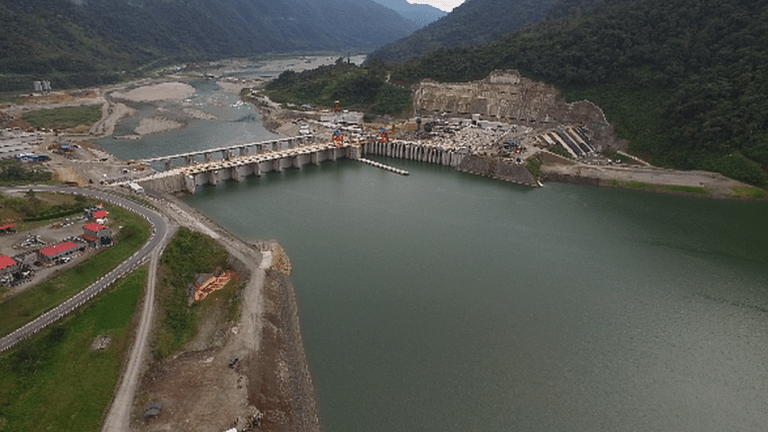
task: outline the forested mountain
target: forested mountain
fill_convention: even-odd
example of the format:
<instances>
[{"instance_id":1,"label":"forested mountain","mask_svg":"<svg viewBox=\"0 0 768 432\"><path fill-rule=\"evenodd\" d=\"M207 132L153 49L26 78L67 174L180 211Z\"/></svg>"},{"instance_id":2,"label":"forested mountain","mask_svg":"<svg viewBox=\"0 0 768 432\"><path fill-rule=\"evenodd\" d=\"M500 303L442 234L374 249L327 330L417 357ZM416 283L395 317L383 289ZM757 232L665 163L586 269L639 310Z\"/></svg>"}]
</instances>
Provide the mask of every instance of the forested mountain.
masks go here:
<instances>
[{"instance_id":1,"label":"forested mountain","mask_svg":"<svg viewBox=\"0 0 768 432\"><path fill-rule=\"evenodd\" d=\"M30 76L36 79L47 78L57 87L114 81L121 70L131 71L138 66L156 62L187 61L275 52L368 50L410 34L417 27L396 12L370 0L40 0L30 1L12 0L0 2L0 90L31 87Z\"/></svg>"},{"instance_id":2,"label":"forested mountain","mask_svg":"<svg viewBox=\"0 0 768 432\"><path fill-rule=\"evenodd\" d=\"M498 37L540 20L551 10L558 0L468 0L443 18L415 32L407 37L387 45L373 52L369 57L373 59L381 59L387 61L401 61L431 52L441 48L453 48L479 45L493 41Z\"/></svg>"},{"instance_id":3,"label":"forested mountain","mask_svg":"<svg viewBox=\"0 0 768 432\"><path fill-rule=\"evenodd\" d=\"M373 0L397 12L407 19L413 22L420 28L425 26L433 22L446 15L447 13L439 9L429 5L421 4L412 4L405 0Z\"/></svg>"},{"instance_id":4,"label":"forested mountain","mask_svg":"<svg viewBox=\"0 0 768 432\"><path fill-rule=\"evenodd\" d=\"M764 186L768 183L768 41L768 0L595 0L583 3L572 0L557 9L561 18L547 19L535 28L510 34L491 44L476 49L442 50L401 67L391 77L402 82L413 82L425 77L446 81L461 81L481 78L495 68L514 68L531 77L557 84L572 99L587 97L602 106L621 134L630 140L631 149L657 163L682 168L696 168L718 171L737 179Z\"/></svg>"}]
</instances>

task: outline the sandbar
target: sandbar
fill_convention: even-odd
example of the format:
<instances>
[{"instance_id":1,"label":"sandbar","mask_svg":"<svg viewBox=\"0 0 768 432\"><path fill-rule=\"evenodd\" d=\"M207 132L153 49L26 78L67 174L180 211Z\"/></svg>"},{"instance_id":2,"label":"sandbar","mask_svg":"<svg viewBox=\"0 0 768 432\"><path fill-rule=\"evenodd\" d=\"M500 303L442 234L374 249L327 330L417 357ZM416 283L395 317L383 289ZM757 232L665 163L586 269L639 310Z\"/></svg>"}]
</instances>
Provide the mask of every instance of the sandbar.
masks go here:
<instances>
[{"instance_id":1,"label":"sandbar","mask_svg":"<svg viewBox=\"0 0 768 432\"><path fill-rule=\"evenodd\" d=\"M140 87L124 92L116 92L111 95L115 98L134 102L154 102L168 100L182 100L190 97L195 94L195 89L191 85L180 82L167 82L163 83L155 84Z\"/></svg>"}]
</instances>

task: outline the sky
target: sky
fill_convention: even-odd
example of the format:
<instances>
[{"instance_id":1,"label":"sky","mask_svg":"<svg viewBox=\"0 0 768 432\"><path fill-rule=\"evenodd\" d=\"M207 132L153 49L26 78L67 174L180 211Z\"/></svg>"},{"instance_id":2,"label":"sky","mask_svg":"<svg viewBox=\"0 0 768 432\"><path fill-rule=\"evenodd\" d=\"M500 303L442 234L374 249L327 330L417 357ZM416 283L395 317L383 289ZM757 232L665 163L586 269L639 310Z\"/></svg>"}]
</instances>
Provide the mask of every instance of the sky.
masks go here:
<instances>
[{"instance_id":1,"label":"sky","mask_svg":"<svg viewBox=\"0 0 768 432\"><path fill-rule=\"evenodd\" d=\"M428 4L432 6L440 9L444 11L449 12L454 8L465 2L465 0L406 0L410 3L415 4Z\"/></svg>"}]
</instances>

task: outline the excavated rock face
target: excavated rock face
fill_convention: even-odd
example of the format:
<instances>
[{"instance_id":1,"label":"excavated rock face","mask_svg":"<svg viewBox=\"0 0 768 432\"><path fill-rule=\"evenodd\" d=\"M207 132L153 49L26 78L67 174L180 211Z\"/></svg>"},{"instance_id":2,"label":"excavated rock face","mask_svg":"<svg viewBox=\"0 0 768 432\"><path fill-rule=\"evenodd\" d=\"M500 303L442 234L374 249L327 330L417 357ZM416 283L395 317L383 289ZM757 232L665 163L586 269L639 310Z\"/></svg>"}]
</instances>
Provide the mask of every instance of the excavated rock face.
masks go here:
<instances>
[{"instance_id":1,"label":"excavated rock face","mask_svg":"<svg viewBox=\"0 0 768 432\"><path fill-rule=\"evenodd\" d=\"M430 80L423 80L416 88L413 99L415 112L425 116L445 114L449 116L470 116L478 113L482 120L504 122L524 125L538 129L545 129L566 123L588 127L593 133L598 147L610 146L623 149L627 144L617 143L613 133L613 127L609 125L601 109L596 105L586 100L568 104L553 85L524 78L516 70L496 70L483 80L464 83L440 83Z\"/></svg>"}]
</instances>

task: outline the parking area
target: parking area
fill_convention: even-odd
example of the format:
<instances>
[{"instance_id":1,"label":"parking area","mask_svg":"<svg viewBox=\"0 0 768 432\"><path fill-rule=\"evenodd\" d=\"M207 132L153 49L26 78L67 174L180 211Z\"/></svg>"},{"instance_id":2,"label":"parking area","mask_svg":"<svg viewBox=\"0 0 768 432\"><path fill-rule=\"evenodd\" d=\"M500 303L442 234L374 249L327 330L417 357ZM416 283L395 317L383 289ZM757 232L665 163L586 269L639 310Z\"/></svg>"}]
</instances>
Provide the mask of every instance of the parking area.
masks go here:
<instances>
[{"instance_id":1,"label":"parking area","mask_svg":"<svg viewBox=\"0 0 768 432\"><path fill-rule=\"evenodd\" d=\"M4 275L0 275L0 283L10 286L8 295L12 296L33 286L40 282L85 260L95 253L81 236L84 232L83 227L89 220L83 215L76 215L68 218L64 218L57 222L22 232L0 234L0 254L13 258L21 264L21 271L16 275L21 275L22 279L17 279ZM73 242L76 246L75 250L70 254L48 261L41 259L37 251L47 248L62 242Z\"/></svg>"}]
</instances>

